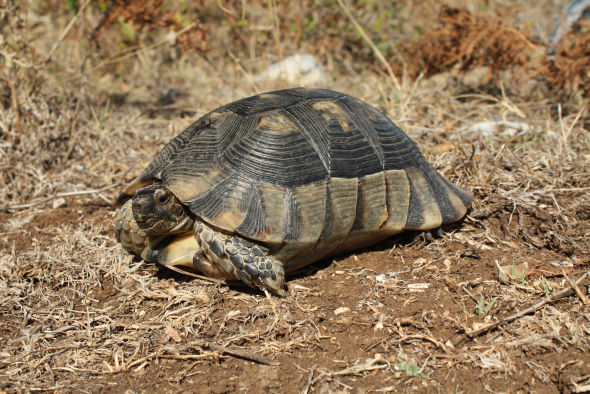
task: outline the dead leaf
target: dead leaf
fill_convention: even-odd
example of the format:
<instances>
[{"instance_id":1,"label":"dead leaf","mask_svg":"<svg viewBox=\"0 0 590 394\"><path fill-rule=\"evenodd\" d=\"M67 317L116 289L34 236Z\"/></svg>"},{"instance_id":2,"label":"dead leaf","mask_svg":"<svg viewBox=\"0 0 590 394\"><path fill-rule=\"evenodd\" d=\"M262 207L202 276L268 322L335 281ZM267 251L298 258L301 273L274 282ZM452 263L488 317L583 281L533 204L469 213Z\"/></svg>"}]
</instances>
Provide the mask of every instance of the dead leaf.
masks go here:
<instances>
[{"instance_id":1,"label":"dead leaf","mask_svg":"<svg viewBox=\"0 0 590 394\"><path fill-rule=\"evenodd\" d=\"M175 329L170 326L166 326L165 330L164 330L167 335L173 340L178 343L182 342L182 339L180 335Z\"/></svg>"}]
</instances>

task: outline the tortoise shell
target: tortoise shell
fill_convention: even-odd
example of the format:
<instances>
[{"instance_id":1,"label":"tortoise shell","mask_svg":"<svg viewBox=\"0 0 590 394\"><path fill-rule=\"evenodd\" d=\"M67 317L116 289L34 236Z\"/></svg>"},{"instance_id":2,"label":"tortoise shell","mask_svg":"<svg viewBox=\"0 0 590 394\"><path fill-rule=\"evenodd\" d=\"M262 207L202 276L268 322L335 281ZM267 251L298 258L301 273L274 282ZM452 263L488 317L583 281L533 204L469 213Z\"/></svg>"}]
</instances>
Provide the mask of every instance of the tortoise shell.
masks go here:
<instances>
[{"instance_id":1,"label":"tortoise shell","mask_svg":"<svg viewBox=\"0 0 590 394\"><path fill-rule=\"evenodd\" d=\"M462 219L473 198L470 194L446 180L428 163L413 141L379 110L356 98L329 90L298 88L257 95L228 104L205 115L172 140L134 182L125 189L115 203L120 206L138 189L158 179L200 219L215 227L265 244L288 271L330 255L341 253L377 243L392 235L408 229L427 230Z\"/></svg>"}]
</instances>

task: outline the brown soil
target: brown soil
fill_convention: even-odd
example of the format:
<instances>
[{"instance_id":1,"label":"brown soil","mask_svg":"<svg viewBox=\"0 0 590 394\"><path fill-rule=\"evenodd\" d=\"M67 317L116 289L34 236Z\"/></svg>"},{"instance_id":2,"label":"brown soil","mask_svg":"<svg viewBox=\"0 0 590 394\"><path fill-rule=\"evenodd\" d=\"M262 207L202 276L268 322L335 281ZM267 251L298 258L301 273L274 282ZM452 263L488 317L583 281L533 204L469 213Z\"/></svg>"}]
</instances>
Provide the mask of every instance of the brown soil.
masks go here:
<instances>
[{"instance_id":1,"label":"brown soil","mask_svg":"<svg viewBox=\"0 0 590 394\"><path fill-rule=\"evenodd\" d=\"M271 299L281 313L288 313L288 318L278 323L291 328L265 333L275 320L273 311L259 307L268 300L259 292L245 287L219 288L217 308L208 317L214 323L197 337L232 348L268 347L262 353L282 363L278 367L258 364L249 360L220 353L194 352L208 356L195 359L152 358L124 372L111 375L106 367L98 374L72 368L53 369L54 381L69 381L68 391L105 392L176 393L184 392L217 393L242 392L367 392L371 390L438 392L527 392L548 393L570 391L571 378L590 374L585 348L568 344L569 329L562 325L559 331L563 338L538 339L520 347L508 339L522 328L522 322L509 324L472 340L465 339L464 332L477 324L509 316L539 299L538 295L515 294L514 286L504 286L497 281L496 261L526 261L539 269L555 270L551 262L563 260L564 256L544 248L538 249L521 239L511 239L509 251L499 251L483 243L475 257L459 257L471 248L462 239L477 239L486 226L503 241L499 220L492 218L474 226L469 219L463 224L447 228L444 238L425 243L420 236L412 242L407 235L400 235L368 250L315 264L289 277L290 296L285 299ZM14 242L18 253L53 243L55 230L92 225L103 226L99 233L113 239L111 208L100 204L74 204L67 207L37 213L23 228L20 238L11 233L2 237L2 249L9 251ZM133 301L131 307L116 314L105 313L115 323L111 329L127 331L121 346L137 347L137 339L144 345L133 357L119 362L132 363L159 346L159 354L179 354L173 349L198 338L181 333L181 343L176 345L153 318L161 315L167 301L147 297ZM103 280L101 288L87 292L92 302L72 304L73 309L104 311L128 298L112 280ZM543 314L573 313L576 317L588 316L589 308L571 296L522 319L533 327ZM202 288L201 282L148 264L139 270L161 281ZM477 297L498 298L487 317L483 318L474 313L476 303L453 284L468 281L467 289ZM24 323L4 314L0 319L0 349L22 329ZM390 361L375 364L379 369L338 376L337 372L377 357ZM414 361L421 374L394 374L401 364ZM529 233L543 225L543 221L526 216ZM570 276L577 278L585 261L573 260L579 266L569 270ZM22 386L1 378L4 389L15 390ZM484 348L479 364L468 355ZM428 283L427 289L408 289L411 283ZM33 310L26 324L33 325L39 317ZM576 230L585 235L590 229L587 221ZM513 220L509 229L512 234L518 234L518 222ZM59 335L51 349L60 349ZM586 238L579 246L587 249L590 245ZM227 320L229 310L239 317ZM349 308L344 313L335 313L339 308ZM187 306L199 310L198 302ZM257 335L239 335L246 330ZM405 341L401 339L411 335L416 337ZM85 346L100 346L89 341ZM489 364L481 368L487 356Z\"/></svg>"}]
</instances>

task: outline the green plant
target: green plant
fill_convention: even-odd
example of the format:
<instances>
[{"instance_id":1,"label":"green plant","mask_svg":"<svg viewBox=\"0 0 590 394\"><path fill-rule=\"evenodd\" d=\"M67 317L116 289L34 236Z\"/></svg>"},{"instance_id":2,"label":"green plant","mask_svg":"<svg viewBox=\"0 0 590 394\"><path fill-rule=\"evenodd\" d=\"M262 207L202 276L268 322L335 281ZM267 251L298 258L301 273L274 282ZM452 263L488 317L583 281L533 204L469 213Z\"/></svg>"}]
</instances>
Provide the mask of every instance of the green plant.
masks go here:
<instances>
[{"instance_id":1,"label":"green plant","mask_svg":"<svg viewBox=\"0 0 590 394\"><path fill-rule=\"evenodd\" d=\"M539 280L540 283L542 287L543 292L545 296L545 297L549 297L554 294L555 294L555 287L551 282L547 281L545 277L541 276Z\"/></svg>"},{"instance_id":2,"label":"green plant","mask_svg":"<svg viewBox=\"0 0 590 394\"><path fill-rule=\"evenodd\" d=\"M98 128L101 132L104 131L107 118L108 118L108 114L110 105L110 99L108 99L106 105L105 110L97 114L97 112L92 107L91 109L93 117Z\"/></svg>"},{"instance_id":3,"label":"green plant","mask_svg":"<svg viewBox=\"0 0 590 394\"><path fill-rule=\"evenodd\" d=\"M526 285L527 283L526 276L526 272L523 271L519 276L516 272L515 269L514 258L513 260L512 267L509 272L508 275L513 282L517 282L521 284Z\"/></svg>"},{"instance_id":4,"label":"green plant","mask_svg":"<svg viewBox=\"0 0 590 394\"><path fill-rule=\"evenodd\" d=\"M486 305L485 299L483 295L481 295L481 297L477 304L476 311L476 313L480 316L485 316L493 306L495 303L497 299L497 297L493 298L491 302L490 303Z\"/></svg>"},{"instance_id":5,"label":"green plant","mask_svg":"<svg viewBox=\"0 0 590 394\"><path fill-rule=\"evenodd\" d=\"M419 370L418 365L416 361L406 361L405 358L400 356L398 359L400 362L395 364L401 375L424 376L424 374L419 372Z\"/></svg>"}]
</instances>

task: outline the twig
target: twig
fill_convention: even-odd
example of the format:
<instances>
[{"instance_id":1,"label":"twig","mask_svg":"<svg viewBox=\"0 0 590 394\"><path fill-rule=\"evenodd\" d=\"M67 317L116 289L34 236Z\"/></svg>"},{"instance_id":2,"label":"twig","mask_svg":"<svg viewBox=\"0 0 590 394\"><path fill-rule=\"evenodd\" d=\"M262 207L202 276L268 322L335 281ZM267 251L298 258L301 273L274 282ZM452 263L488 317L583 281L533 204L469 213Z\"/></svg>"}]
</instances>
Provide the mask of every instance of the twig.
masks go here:
<instances>
[{"instance_id":1,"label":"twig","mask_svg":"<svg viewBox=\"0 0 590 394\"><path fill-rule=\"evenodd\" d=\"M360 25L355 19L346 6L342 0L337 0L340 6L351 21L355 27L369 45L376 55L386 68L397 90L400 94L402 90L401 86L390 65L379 50L368 36Z\"/></svg>"},{"instance_id":2,"label":"twig","mask_svg":"<svg viewBox=\"0 0 590 394\"><path fill-rule=\"evenodd\" d=\"M22 134L23 133L22 128L21 121L20 123L19 107L17 95L15 86L14 82L10 77L8 75L6 79L9 85L11 91L11 95L14 113L16 126L18 134Z\"/></svg>"},{"instance_id":3,"label":"twig","mask_svg":"<svg viewBox=\"0 0 590 394\"><path fill-rule=\"evenodd\" d=\"M576 294L576 291L570 287L550 297L543 300L529 308L526 309L505 319L503 319L497 322L489 324L478 329L467 333L470 338L473 338L482 334L501 325L512 321L531 313L535 312L545 305L559 300L566 297ZM576 285L582 281L586 277L587 273L586 273L575 282Z\"/></svg>"},{"instance_id":4,"label":"twig","mask_svg":"<svg viewBox=\"0 0 590 394\"><path fill-rule=\"evenodd\" d=\"M232 52L228 50L228 54L234 61L238 66L240 70L244 76L248 81L253 89L257 94L258 94L262 93L255 83L252 77L242 65L241 63Z\"/></svg>"},{"instance_id":5,"label":"twig","mask_svg":"<svg viewBox=\"0 0 590 394\"><path fill-rule=\"evenodd\" d=\"M409 335L401 338L400 340L396 341L396 344L405 342L409 340L416 339L420 339L430 341L438 347L446 350L445 346L441 343L435 339L431 337L422 335ZM386 341L387 341L398 333L395 333L383 339L376 343L365 348L364 351L367 352L371 350Z\"/></svg>"},{"instance_id":6,"label":"twig","mask_svg":"<svg viewBox=\"0 0 590 394\"><path fill-rule=\"evenodd\" d=\"M564 269L565 268L562 268L562 272L567 281L571 284L571 287L575 290L577 294L585 305L588 305L588 301L586 297L581 290L577 285L577 284L572 281L567 275Z\"/></svg>"},{"instance_id":7,"label":"twig","mask_svg":"<svg viewBox=\"0 0 590 394\"><path fill-rule=\"evenodd\" d=\"M86 7L90 2L90 0L86 0L80 7L77 13L71 20L62 33L49 52L46 57L41 64L44 64L49 61L49 60L53 54L65 37L69 31L73 26Z\"/></svg>"},{"instance_id":8,"label":"twig","mask_svg":"<svg viewBox=\"0 0 590 394\"><path fill-rule=\"evenodd\" d=\"M210 282L217 284L226 284L225 280L221 279L212 278L196 274L186 271L180 269L173 266L169 266L164 264L161 265L165 267L167 267L166 268L182 274Z\"/></svg>"},{"instance_id":9,"label":"twig","mask_svg":"<svg viewBox=\"0 0 590 394\"><path fill-rule=\"evenodd\" d=\"M21 209L28 208L42 204L52 200L59 197L63 197L79 195L93 194L100 193L107 190L118 187L123 185L124 179L129 172L136 166L139 161L138 160L125 172L119 181L113 184L104 187L99 189L87 190L83 191L69 192L57 193L52 196L46 197L40 200L34 202L22 204L9 205L0 207L0 212L12 209Z\"/></svg>"},{"instance_id":10,"label":"twig","mask_svg":"<svg viewBox=\"0 0 590 394\"><path fill-rule=\"evenodd\" d=\"M106 315L100 315L86 320L80 323L76 322L66 326L64 326L52 331L48 331L40 332L50 338L58 334L66 332L79 327L80 326L84 326L109 317ZM27 339L31 337L31 335L21 336L21 337L9 340L8 343L13 343L20 342Z\"/></svg>"},{"instance_id":11,"label":"twig","mask_svg":"<svg viewBox=\"0 0 590 394\"><path fill-rule=\"evenodd\" d=\"M311 384L312 384L316 366L315 364L311 369L311 373L309 377L308 381L305 388L301 393L302 394L308 394Z\"/></svg>"},{"instance_id":12,"label":"twig","mask_svg":"<svg viewBox=\"0 0 590 394\"><path fill-rule=\"evenodd\" d=\"M219 353L223 353L234 356L250 360L259 363L267 365L276 366L281 365L280 362L264 356L242 350L228 348L224 346L219 345L210 343L205 341L198 341L193 345L208 348Z\"/></svg>"},{"instance_id":13,"label":"twig","mask_svg":"<svg viewBox=\"0 0 590 394\"><path fill-rule=\"evenodd\" d=\"M572 191L581 191L590 190L590 187L582 187L580 188L568 188L552 189L551 191L565 192Z\"/></svg>"},{"instance_id":14,"label":"twig","mask_svg":"<svg viewBox=\"0 0 590 394\"><path fill-rule=\"evenodd\" d=\"M476 297L463 286L461 286L461 289L473 299L476 303L477 304L479 302Z\"/></svg>"}]
</instances>

